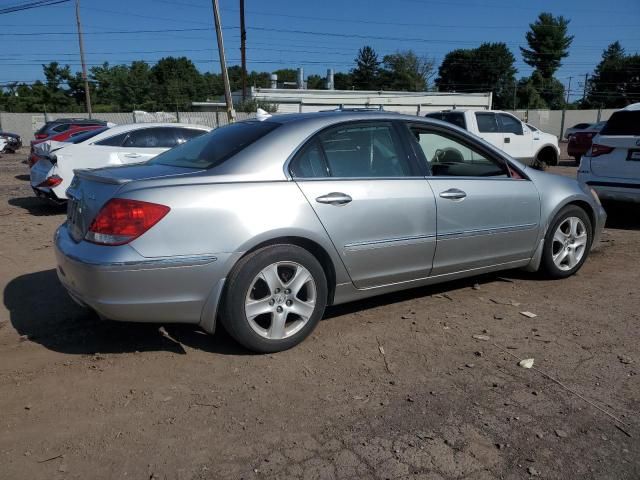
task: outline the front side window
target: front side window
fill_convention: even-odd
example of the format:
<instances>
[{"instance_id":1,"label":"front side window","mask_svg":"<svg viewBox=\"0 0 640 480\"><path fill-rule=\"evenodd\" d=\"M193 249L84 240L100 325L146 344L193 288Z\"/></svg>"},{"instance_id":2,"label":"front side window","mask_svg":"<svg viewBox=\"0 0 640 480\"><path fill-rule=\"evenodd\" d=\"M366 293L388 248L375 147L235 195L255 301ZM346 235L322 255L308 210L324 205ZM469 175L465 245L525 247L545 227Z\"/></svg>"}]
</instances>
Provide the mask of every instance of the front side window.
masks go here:
<instances>
[{"instance_id":1,"label":"front side window","mask_svg":"<svg viewBox=\"0 0 640 480\"><path fill-rule=\"evenodd\" d=\"M499 114L498 117L499 117L501 126L500 131L502 133L510 133L518 135L523 135L523 129L522 122L511 116L506 114Z\"/></svg>"},{"instance_id":2,"label":"front side window","mask_svg":"<svg viewBox=\"0 0 640 480\"><path fill-rule=\"evenodd\" d=\"M411 166L408 159L400 145L397 135L392 124L384 121L379 123L369 123L353 124L332 128L319 134L313 141L317 143L317 147L305 148L292 164L292 176L300 178L309 178L310 173L316 176L324 176L328 175L335 178L371 178L412 176ZM324 170L320 165L319 159L326 161Z\"/></svg>"},{"instance_id":3,"label":"front side window","mask_svg":"<svg viewBox=\"0 0 640 480\"><path fill-rule=\"evenodd\" d=\"M480 153L475 149L459 142L455 139L433 131L416 126L411 126L410 131L416 143L418 156L422 156L427 163L433 176L496 177L508 177L508 170L506 165L503 161L494 159Z\"/></svg>"},{"instance_id":4,"label":"front side window","mask_svg":"<svg viewBox=\"0 0 640 480\"><path fill-rule=\"evenodd\" d=\"M479 132L486 133L499 133L500 130L498 124L496 115L493 113L489 113L477 112L475 114Z\"/></svg>"}]
</instances>

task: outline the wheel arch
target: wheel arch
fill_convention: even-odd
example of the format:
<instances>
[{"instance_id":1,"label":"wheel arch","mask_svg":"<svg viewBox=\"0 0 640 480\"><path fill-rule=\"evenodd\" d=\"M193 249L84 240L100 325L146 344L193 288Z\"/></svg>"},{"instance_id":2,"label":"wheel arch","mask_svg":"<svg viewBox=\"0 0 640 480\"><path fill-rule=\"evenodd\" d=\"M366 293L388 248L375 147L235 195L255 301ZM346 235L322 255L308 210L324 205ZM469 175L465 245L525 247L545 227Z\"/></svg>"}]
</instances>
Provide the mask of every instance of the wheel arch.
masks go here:
<instances>
[{"instance_id":1,"label":"wheel arch","mask_svg":"<svg viewBox=\"0 0 640 480\"><path fill-rule=\"evenodd\" d=\"M333 260L325 248L317 242L308 238L293 235L281 236L271 238L258 243L245 252L238 260L255 251L269 246L285 244L294 245L303 248L312 254L318 261L321 265L325 274L327 281L328 292L327 305L331 305L334 299L336 284L336 269Z\"/></svg>"},{"instance_id":2,"label":"wheel arch","mask_svg":"<svg viewBox=\"0 0 640 480\"><path fill-rule=\"evenodd\" d=\"M524 268L526 271L535 272L539 270L542 256L542 251L544 247L544 241L548 230L560 211L569 206L576 206L584 210L589 218L591 225L591 230L592 238L595 236L597 223L596 213L593 207L588 201L573 197L558 205L549 216L549 220L546 224L542 232L530 263Z\"/></svg>"},{"instance_id":3,"label":"wheel arch","mask_svg":"<svg viewBox=\"0 0 640 480\"><path fill-rule=\"evenodd\" d=\"M555 161L554 165L557 165L559 162L559 153L557 147L551 144L546 144L539 148L535 155L534 159L538 160L542 153L548 151L552 152L554 157Z\"/></svg>"}]
</instances>

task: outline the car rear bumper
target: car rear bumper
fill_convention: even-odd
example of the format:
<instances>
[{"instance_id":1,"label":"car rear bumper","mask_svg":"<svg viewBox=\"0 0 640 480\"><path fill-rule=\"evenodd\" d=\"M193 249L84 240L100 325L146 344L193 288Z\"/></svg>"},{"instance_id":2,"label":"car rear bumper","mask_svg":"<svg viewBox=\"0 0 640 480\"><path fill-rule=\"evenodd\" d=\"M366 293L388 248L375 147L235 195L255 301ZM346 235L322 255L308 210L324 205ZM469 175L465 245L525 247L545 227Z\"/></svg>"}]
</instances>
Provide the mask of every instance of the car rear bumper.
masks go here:
<instances>
[{"instance_id":1,"label":"car rear bumper","mask_svg":"<svg viewBox=\"0 0 640 480\"><path fill-rule=\"evenodd\" d=\"M89 307L105 318L120 321L143 322L163 322L201 324L207 331L215 328L215 315L222 284L225 277L231 254L202 255L183 257L146 258L141 256L131 247L127 245L113 247L96 245L86 242L76 243L70 236L66 225L62 225L55 234L55 250L58 278L74 300Z\"/></svg>"},{"instance_id":2,"label":"car rear bumper","mask_svg":"<svg viewBox=\"0 0 640 480\"><path fill-rule=\"evenodd\" d=\"M620 178L602 177L593 175L587 171L582 171L582 165L578 172L578 180L594 189L602 200L606 200L628 202L640 202L640 180Z\"/></svg>"}]
</instances>

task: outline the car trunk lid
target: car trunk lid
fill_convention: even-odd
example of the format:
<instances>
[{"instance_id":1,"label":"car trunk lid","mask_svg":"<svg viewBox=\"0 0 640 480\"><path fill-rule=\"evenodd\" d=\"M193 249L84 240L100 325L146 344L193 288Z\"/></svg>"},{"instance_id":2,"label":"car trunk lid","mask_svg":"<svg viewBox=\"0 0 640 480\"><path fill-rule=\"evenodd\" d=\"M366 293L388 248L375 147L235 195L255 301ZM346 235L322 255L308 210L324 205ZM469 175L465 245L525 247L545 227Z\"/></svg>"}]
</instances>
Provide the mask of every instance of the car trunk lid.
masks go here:
<instances>
[{"instance_id":1,"label":"car trunk lid","mask_svg":"<svg viewBox=\"0 0 640 480\"><path fill-rule=\"evenodd\" d=\"M598 176L614 178L636 179L640 179L640 136L626 135L603 135L602 134L593 138L593 144L614 148L611 153L599 155L591 159L592 172Z\"/></svg>"},{"instance_id":2,"label":"car trunk lid","mask_svg":"<svg viewBox=\"0 0 640 480\"><path fill-rule=\"evenodd\" d=\"M77 242L83 239L93 220L107 201L116 196L123 186L134 181L151 180L163 177L194 173L196 170L162 165L140 164L97 169L75 170L75 176L67 192L68 201L67 218L67 224L72 238Z\"/></svg>"}]
</instances>

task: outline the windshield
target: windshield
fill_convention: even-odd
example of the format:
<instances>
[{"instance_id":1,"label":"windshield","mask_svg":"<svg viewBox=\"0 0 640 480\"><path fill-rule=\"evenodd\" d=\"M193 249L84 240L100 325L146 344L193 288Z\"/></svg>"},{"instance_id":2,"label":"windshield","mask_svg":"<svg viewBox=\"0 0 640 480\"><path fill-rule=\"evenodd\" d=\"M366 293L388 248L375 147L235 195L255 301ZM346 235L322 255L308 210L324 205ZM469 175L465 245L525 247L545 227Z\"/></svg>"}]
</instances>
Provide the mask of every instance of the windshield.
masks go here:
<instances>
[{"instance_id":1,"label":"windshield","mask_svg":"<svg viewBox=\"0 0 640 480\"><path fill-rule=\"evenodd\" d=\"M152 159L147 163L190 168L208 169L219 165L257 140L269 133L280 125L274 122L244 121L218 128L204 135L199 136Z\"/></svg>"},{"instance_id":2,"label":"windshield","mask_svg":"<svg viewBox=\"0 0 640 480\"><path fill-rule=\"evenodd\" d=\"M85 132L71 137L66 141L69 143L78 144L83 142L109 129L105 127L106 128L102 128Z\"/></svg>"},{"instance_id":3,"label":"windshield","mask_svg":"<svg viewBox=\"0 0 640 480\"><path fill-rule=\"evenodd\" d=\"M601 135L617 135L640 136L640 111L618 111L613 114L601 131Z\"/></svg>"}]
</instances>

